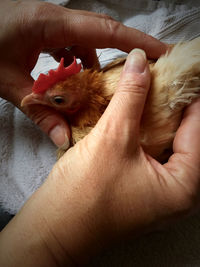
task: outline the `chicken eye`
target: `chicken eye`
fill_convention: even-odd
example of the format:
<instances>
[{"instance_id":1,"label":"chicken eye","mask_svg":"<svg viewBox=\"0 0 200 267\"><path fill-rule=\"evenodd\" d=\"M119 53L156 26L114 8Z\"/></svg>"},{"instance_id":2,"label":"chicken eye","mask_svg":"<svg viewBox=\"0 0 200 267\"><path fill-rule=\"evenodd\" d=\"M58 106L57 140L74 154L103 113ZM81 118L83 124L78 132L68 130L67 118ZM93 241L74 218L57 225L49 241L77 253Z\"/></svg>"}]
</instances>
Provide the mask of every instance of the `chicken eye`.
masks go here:
<instances>
[{"instance_id":1,"label":"chicken eye","mask_svg":"<svg viewBox=\"0 0 200 267\"><path fill-rule=\"evenodd\" d=\"M65 101L63 97L61 96L56 96L53 98L53 102L57 104L63 104Z\"/></svg>"}]
</instances>

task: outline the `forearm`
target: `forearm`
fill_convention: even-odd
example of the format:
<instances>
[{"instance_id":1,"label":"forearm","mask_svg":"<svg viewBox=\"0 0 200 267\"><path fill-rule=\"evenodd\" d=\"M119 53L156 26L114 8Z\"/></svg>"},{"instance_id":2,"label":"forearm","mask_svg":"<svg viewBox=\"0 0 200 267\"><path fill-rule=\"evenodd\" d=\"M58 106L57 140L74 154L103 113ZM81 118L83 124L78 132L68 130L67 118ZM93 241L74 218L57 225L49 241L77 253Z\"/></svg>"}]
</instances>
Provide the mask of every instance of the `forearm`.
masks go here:
<instances>
[{"instance_id":1,"label":"forearm","mask_svg":"<svg viewBox=\"0 0 200 267\"><path fill-rule=\"evenodd\" d=\"M91 217L86 215L89 209L87 205L81 200L82 196L75 192L73 188L60 185L56 188L55 183L48 180L28 201L21 210L5 228L0 235L0 266L56 266L72 266L80 264L85 261L88 256L91 255L92 251L97 245L96 237L88 227L87 219ZM60 192L60 188L63 188L63 192Z\"/></svg>"},{"instance_id":2,"label":"forearm","mask_svg":"<svg viewBox=\"0 0 200 267\"><path fill-rule=\"evenodd\" d=\"M0 235L0 266L62 266L63 260L67 266L73 266L71 261L57 241L52 235L52 234L48 228L48 222L45 221L45 214L42 213L49 208L45 207L45 203L41 203L41 207L38 203L43 197L43 194L40 189L25 205L22 209L4 229Z\"/></svg>"}]
</instances>

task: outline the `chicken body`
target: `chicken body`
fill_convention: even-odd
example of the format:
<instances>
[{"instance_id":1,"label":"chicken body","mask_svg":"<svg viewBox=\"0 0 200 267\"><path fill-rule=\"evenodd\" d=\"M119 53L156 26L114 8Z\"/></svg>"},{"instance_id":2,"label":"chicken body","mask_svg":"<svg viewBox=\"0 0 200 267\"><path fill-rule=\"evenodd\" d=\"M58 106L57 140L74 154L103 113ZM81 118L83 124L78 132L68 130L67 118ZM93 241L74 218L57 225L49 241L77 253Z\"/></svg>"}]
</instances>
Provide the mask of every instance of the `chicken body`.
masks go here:
<instances>
[{"instance_id":1,"label":"chicken body","mask_svg":"<svg viewBox=\"0 0 200 267\"><path fill-rule=\"evenodd\" d=\"M175 45L171 52L159 58L156 63L150 62L151 82L151 86L144 109L141 123L140 138L143 149L154 158L160 161L166 160L169 155L177 128L179 127L183 110L186 105L190 104L192 100L198 97L200 93L200 37L189 42ZM92 70L86 70L67 78L66 80L55 85L46 92L44 96L39 96L39 103L50 106L64 113L70 123L72 132L72 144L74 144L87 135L97 122L103 113L114 93L118 83L125 59L117 59L100 71ZM35 104L33 93L32 96L25 97L23 105ZM62 96L64 100L63 103L57 103L53 100L57 96ZM58 154L60 156L65 152L60 150Z\"/></svg>"}]
</instances>

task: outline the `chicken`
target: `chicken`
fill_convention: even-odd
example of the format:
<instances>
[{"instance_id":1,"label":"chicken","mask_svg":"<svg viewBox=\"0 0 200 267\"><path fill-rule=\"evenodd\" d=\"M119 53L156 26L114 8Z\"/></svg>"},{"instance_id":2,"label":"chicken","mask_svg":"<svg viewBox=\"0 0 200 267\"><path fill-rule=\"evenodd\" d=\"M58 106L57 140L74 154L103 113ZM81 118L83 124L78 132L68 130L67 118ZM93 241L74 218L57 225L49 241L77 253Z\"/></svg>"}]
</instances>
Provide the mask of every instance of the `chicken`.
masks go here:
<instances>
[{"instance_id":1,"label":"chicken","mask_svg":"<svg viewBox=\"0 0 200 267\"><path fill-rule=\"evenodd\" d=\"M170 52L162 56L155 62L150 62L151 82L151 87L147 99L142 117L140 135L140 141L144 151L161 162L165 161L169 156L176 131L179 126L184 107L191 103L191 101L199 96L200 90L200 37L191 41L175 45ZM102 115L113 95L117 86L123 66L125 62L125 58L121 58L114 61L99 71L91 69L87 69L81 72L78 70L59 81L55 81L47 88L41 92L34 92L24 98L21 104L23 106L37 104L48 105L65 114L68 121L71 126L72 138L71 142L72 146L90 132ZM65 152L61 151L58 152L59 157ZM79 66L74 62L74 66L79 70Z\"/></svg>"}]
</instances>

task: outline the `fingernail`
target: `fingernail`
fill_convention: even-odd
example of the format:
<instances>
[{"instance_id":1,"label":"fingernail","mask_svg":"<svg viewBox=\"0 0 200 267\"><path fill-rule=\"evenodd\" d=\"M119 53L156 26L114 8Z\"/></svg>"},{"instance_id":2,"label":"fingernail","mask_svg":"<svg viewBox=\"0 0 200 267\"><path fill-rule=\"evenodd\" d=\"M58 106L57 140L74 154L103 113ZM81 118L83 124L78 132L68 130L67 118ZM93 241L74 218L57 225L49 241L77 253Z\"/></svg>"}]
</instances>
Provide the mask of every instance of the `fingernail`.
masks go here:
<instances>
[{"instance_id":1,"label":"fingernail","mask_svg":"<svg viewBox=\"0 0 200 267\"><path fill-rule=\"evenodd\" d=\"M49 136L51 139L58 147L63 149L66 150L68 149L70 144L69 139L65 130L62 126L58 125L56 126L50 131Z\"/></svg>"},{"instance_id":2,"label":"fingernail","mask_svg":"<svg viewBox=\"0 0 200 267\"><path fill-rule=\"evenodd\" d=\"M147 61L145 52L143 50L139 49L133 49L129 54L126 61L124 71L127 72L143 73L145 69Z\"/></svg>"}]
</instances>

